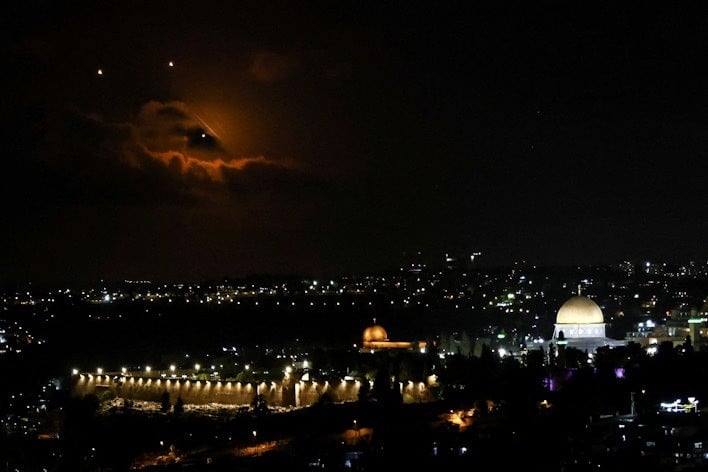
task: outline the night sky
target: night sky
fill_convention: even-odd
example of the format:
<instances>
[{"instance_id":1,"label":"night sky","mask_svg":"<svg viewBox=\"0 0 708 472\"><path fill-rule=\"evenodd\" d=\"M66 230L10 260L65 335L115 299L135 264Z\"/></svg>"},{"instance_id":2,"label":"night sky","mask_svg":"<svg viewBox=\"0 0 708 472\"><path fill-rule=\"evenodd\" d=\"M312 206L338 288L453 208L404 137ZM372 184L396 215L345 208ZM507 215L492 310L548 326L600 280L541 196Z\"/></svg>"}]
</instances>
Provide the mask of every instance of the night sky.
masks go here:
<instances>
[{"instance_id":1,"label":"night sky","mask_svg":"<svg viewBox=\"0 0 708 472\"><path fill-rule=\"evenodd\" d=\"M447 254L461 255L482 252L480 263L505 264L522 259L538 265L601 264L624 260L706 261L708 193L704 160L708 151L708 8L687 2L665 2L663 9L648 7L654 2L433 2L413 7L413 2L322 1L318 2L107 2L28 1L5 7L0 21L2 178L0 201L0 277L4 281L76 282L102 279L198 280L254 274L345 274L395 267L418 252L432 262Z\"/></svg>"}]
</instances>

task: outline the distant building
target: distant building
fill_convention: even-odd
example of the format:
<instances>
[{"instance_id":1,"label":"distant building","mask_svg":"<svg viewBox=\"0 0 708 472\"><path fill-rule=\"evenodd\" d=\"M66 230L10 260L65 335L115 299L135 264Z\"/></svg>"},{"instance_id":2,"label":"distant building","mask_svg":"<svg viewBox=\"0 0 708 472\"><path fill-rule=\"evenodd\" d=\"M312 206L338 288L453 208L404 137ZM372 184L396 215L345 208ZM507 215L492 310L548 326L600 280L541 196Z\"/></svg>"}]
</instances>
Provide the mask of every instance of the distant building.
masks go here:
<instances>
[{"instance_id":1,"label":"distant building","mask_svg":"<svg viewBox=\"0 0 708 472\"><path fill-rule=\"evenodd\" d=\"M708 329L705 325L708 318L705 316L696 316L692 317L683 317L676 319L670 319L663 323L656 323L651 320L647 320L636 324L633 331L626 333L626 340L629 342L634 342L647 349L655 348L662 343L669 342L675 347L684 346L689 336L694 350L699 351L706 349L706 341L708 338Z\"/></svg>"},{"instance_id":2,"label":"distant building","mask_svg":"<svg viewBox=\"0 0 708 472\"><path fill-rule=\"evenodd\" d=\"M427 344L425 341L392 341L388 339L388 335L386 331L381 325L374 323L373 325L366 328L363 333L362 338L362 346L361 351L366 352L370 352L384 350L416 350L425 351Z\"/></svg>"},{"instance_id":3,"label":"distant building","mask_svg":"<svg viewBox=\"0 0 708 472\"><path fill-rule=\"evenodd\" d=\"M576 295L567 300L558 310L552 340L557 344L593 353L597 348L607 346L613 347L626 345L626 340L617 340L606 337L604 316L599 306L592 300L586 296Z\"/></svg>"}]
</instances>

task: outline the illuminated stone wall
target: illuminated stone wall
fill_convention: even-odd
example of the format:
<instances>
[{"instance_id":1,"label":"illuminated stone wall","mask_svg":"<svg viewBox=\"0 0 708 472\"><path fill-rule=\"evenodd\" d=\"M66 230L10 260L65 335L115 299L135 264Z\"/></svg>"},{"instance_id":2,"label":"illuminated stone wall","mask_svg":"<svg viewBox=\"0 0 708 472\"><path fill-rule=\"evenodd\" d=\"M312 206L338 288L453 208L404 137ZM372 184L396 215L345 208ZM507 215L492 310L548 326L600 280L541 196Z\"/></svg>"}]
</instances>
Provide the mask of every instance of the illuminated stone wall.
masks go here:
<instances>
[{"instance_id":1,"label":"illuminated stone wall","mask_svg":"<svg viewBox=\"0 0 708 472\"><path fill-rule=\"evenodd\" d=\"M143 377L128 377L105 375L89 375L83 374L75 377L72 393L76 396L83 396L89 394L97 394L110 389L117 397L126 399L159 402L164 392L168 392L173 404L179 396L186 404L203 405L212 403L230 405L249 405L258 394L263 394L269 406L308 406L314 404L325 394L334 402L348 402L358 400L360 381L342 381L334 383L313 381L256 383L246 383L227 381L212 381L177 379L166 379ZM410 382L399 385L404 403L416 403L434 401L435 397L429 386L422 382Z\"/></svg>"},{"instance_id":2,"label":"illuminated stone wall","mask_svg":"<svg viewBox=\"0 0 708 472\"><path fill-rule=\"evenodd\" d=\"M354 401L358 400L358 396L360 384L359 381L343 381L335 383L310 381L306 382L302 381L298 382L295 387L295 406L308 406L316 403L321 396L325 394L334 402L341 402Z\"/></svg>"},{"instance_id":3,"label":"illuminated stone wall","mask_svg":"<svg viewBox=\"0 0 708 472\"><path fill-rule=\"evenodd\" d=\"M73 388L73 393L78 396L95 393L109 389L113 391L117 397L134 400L153 401L159 402L164 392L168 392L173 403L180 396L185 404L208 404L213 403L235 405L249 405L258 394L263 394L269 405L278 406L282 404L282 386L274 382L268 383L251 383L174 379L167 379L136 377L113 377L106 375L82 375L77 378Z\"/></svg>"},{"instance_id":4,"label":"illuminated stone wall","mask_svg":"<svg viewBox=\"0 0 708 472\"><path fill-rule=\"evenodd\" d=\"M423 403L435 401L436 397L433 386L422 382L417 382L409 381L405 383L400 383L400 389L403 401L403 403Z\"/></svg>"}]
</instances>

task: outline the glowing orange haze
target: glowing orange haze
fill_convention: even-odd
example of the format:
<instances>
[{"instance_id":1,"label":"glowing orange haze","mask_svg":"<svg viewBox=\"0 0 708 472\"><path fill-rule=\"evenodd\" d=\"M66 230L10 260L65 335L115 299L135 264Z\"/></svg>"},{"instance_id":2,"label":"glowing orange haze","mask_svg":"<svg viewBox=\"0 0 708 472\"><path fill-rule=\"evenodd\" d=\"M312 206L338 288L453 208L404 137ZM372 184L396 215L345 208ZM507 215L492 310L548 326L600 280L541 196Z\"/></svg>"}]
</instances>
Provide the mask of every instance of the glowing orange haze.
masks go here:
<instances>
[{"instance_id":1,"label":"glowing orange haze","mask_svg":"<svg viewBox=\"0 0 708 472\"><path fill-rule=\"evenodd\" d=\"M173 151L158 153L150 153L151 156L160 161L167 166L173 166L177 161L180 165L179 167L182 174L193 173L197 175L205 175L213 181L218 182L223 182L224 178L222 171L223 168L227 168L241 170L249 164L256 163L274 165L275 163L269 161L263 156L234 158L226 161L220 158L213 160L204 160Z\"/></svg>"},{"instance_id":2,"label":"glowing orange haze","mask_svg":"<svg viewBox=\"0 0 708 472\"><path fill-rule=\"evenodd\" d=\"M146 155L180 174L220 183L225 181L224 170L244 170L248 165L273 166L284 168L295 168L297 163L289 159L270 159L259 153L249 156L241 156L232 149L243 149L246 138L244 134L244 117L239 117L233 109L204 101L189 107L182 101L171 101L164 103L156 101L150 101L141 108L138 121L134 128L134 141ZM190 148L186 130L206 129L217 145ZM131 159L128 152L128 162L137 167L141 166L139 159Z\"/></svg>"}]
</instances>

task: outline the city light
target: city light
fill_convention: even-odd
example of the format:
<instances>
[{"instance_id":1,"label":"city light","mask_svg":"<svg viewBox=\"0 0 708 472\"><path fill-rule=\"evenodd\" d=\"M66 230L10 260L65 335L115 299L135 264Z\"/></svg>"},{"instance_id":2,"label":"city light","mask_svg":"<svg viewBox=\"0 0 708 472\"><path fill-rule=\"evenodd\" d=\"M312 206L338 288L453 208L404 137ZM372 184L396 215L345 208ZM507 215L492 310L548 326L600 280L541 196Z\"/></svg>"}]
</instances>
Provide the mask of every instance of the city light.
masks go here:
<instances>
[{"instance_id":1,"label":"city light","mask_svg":"<svg viewBox=\"0 0 708 472\"><path fill-rule=\"evenodd\" d=\"M428 318L427 332L421 333L421 339L437 339L427 350L419 343L386 341L373 347L368 340L359 345L360 336L353 344L346 334L327 333L327 340L334 338L335 347L351 352L353 345L364 366L372 363L368 354L381 353L388 349L392 358L402 351L412 359L431 364L428 370L417 371L421 378L408 375L396 382L403 403L436 402L439 392L469 389L470 385L462 378L449 385L447 367L480 355L480 346L488 346L482 352L496 352L503 361L497 365L524 365L533 352L537 363L553 367L558 373L544 378L543 385L549 392L561 397L566 384L585 363L603 362L603 372L613 374L619 384L631 386L631 392L643 392L645 383L651 391L655 390L654 379L642 376L642 384L633 384L637 381L636 368L644 362L645 354L654 355L660 349L668 353L673 348L677 362L706 350L705 333L697 330L704 321L705 310L701 308L706 302L706 296L699 292L690 299L681 283L674 289L669 288L674 276L657 285L657 293L677 293L675 307L668 301L650 305L650 301L661 298L645 289L640 291L630 281L606 283L594 280L592 286L622 286L622 290L607 297L595 294L601 307L612 306L613 317L618 313L614 305L624 302L642 304L650 313L641 314L641 321L635 320L632 334L641 347L635 351L620 352L620 366L611 365L610 360L590 350L585 350L586 358L575 353L579 335L595 334L586 326L575 325L572 332L566 328L567 338L543 340L542 334L551 334L549 328L557 319L559 300L551 298L540 291L514 292L514 286L522 276L502 278L496 287L483 284L475 285L475 294L456 289L434 290L419 290L419 286L405 286L406 280L370 281L360 286L341 284L337 286L337 293L328 293L334 297L339 296L339 287L345 287L346 293L369 294L384 292L384 287L400 287L401 294L393 296L399 304L407 297L436 297L450 309L457 304L474 313L490 310L476 332L463 332L461 326L453 326L446 334ZM102 398L100 414L108 412L122 412L125 404L135 403L131 411L158 411L158 396L165 391L169 392L171 405L180 394L188 411L219 415L228 415L251 411L254 398L264 394L271 411L288 411L311 406L322 397L339 404L359 400L359 389L363 382L370 400L374 400L373 375L350 357L345 364L334 367L334 359L312 363L307 358L313 354L306 342L302 344L296 333L291 344L275 345L267 343L251 345L234 340L224 347L207 350L185 354L181 363L194 366L193 372L168 362L150 366L142 364L119 368L119 373L136 375L114 377L114 368L107 366L81 371L77 368L70 369L73 393L84 395L94 393ZM639 416L648 412L654 416L658 413L700 413L698 397L685 395L700 393L700 389L686 387L674 390L685 399L661 403L652 396L643 396L636 406L632 405L631 415ZM180 300L167 287L138 295L127 296L118 291L110 291L113 300L135 300L140 303L138 310L142 317L147 295L167 302L168 295ZM258 296L260 288L229 288L220 286L221 297ZM0 349L10 344L9 326L22 336L27 336L26 327L16 323L8 326L0 325ZM87 303L100 304L105 295L102 288L94 291L86 290ZM486 300L503 300L509 304L500 309L495 306L480 307L486 290ZM439 273L426 280L422 271L418 283L438 288ZM631 440L632 424L623 422L619 427L627 432L627 441ZM599 414L614 414L620 422L628 415L607 409ZM460 414L461 425L475 423L478 419ZM535 404L543 411L551 405L537 397ZM334 299L324 302L316 301L315 306L335 307ZM685 334L692 329L693 350L689 349ZM263 298L259 306L275 307L276 302ZM330 284L318 285L318 297L329 289ZM367 307L369 302L365 296L356 301L359 307ZM195 359L206 361L204 375L196 376L202 367ZM175 354L167 351L152 358L168 358ZM361 426L350 416L343 419L355 427ZM207 299L205 294L193 294L194 300ZM205 329L214 330L212 320L207 320ZM389 297L373 303L388 305ZM638 291L642 295L637 303L632 295ZM289 302L282 301L282 310L290 309ZM117 357L109 362L131 362ZM304 307L310 304L309 299L297 304ZM448 450L462 452L463 445ZM90 315L98 319L101 315L92 310ZM150 311L144 316L158 316L157 312ZM32 412L41 411L41 406L33 406ZM256 429L246 433L256 438ZM247 359L257 363L252 369ZM525 287L531 286L531 280L525 280ZM253 309L256 303L243 303ZM588 375L592 377L594 369L587 369ZM182 359L183 351L179 351L179 357L173 360ZM588 282L584 287L589 290L592 285ZM260 442L269 436L261 434ZM487 413L497 414L491 407ZM349 306L349 299L341 305ZM476 297L474 304L468 298ZM185 350L197 348L184 346ZM296 376L295 382L288 381Z\"/></svg>"}]
</instances>

